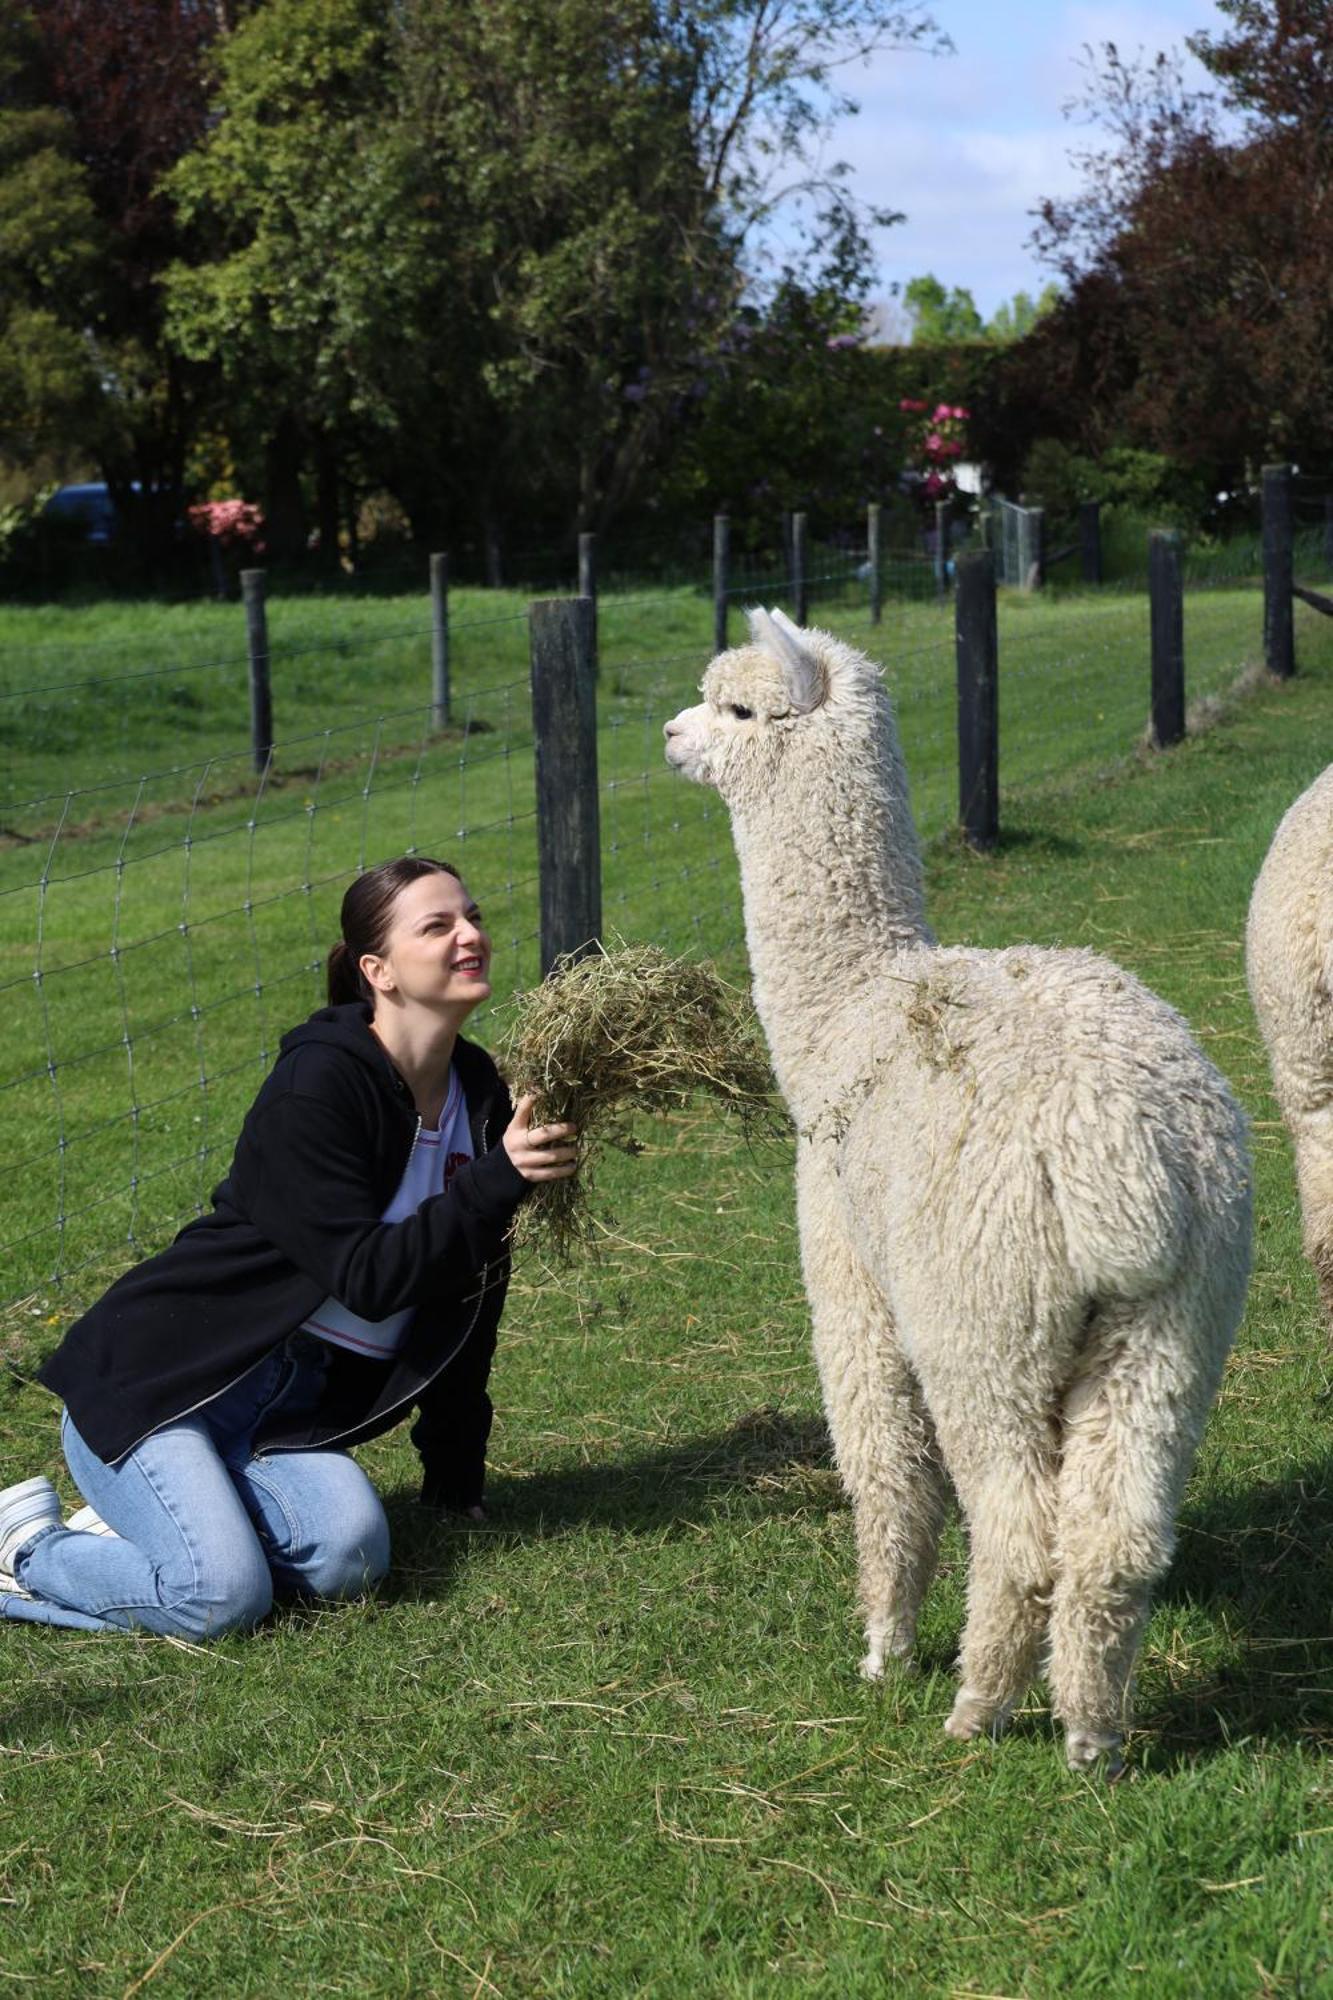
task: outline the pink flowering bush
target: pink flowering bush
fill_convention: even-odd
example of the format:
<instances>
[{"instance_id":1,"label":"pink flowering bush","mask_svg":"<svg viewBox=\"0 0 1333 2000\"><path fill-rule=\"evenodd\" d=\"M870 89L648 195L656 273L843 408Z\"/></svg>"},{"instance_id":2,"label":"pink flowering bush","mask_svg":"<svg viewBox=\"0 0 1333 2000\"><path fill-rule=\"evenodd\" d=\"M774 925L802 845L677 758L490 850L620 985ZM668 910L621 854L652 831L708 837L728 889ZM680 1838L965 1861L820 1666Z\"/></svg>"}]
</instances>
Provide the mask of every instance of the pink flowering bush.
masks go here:
<instances>
[{"instance_id":1,"label":"pink flowering bush","mask_svg":"<svg viewBox=\"0 0 1333 2000\"><path fill-rule=\"evenodd\" d=\"M238 548L254 554L264 554L265 544L261 538L265 523L262 510L257 504L239 499L200 502L188 508L188 518L192 527L222 549Z\"/></svg>"},{"instance_id":2,"label":"pink flowering bush","mask_svg":"<svg viewBox=\"0 0 1333 2000\"><path fill-rule=\"evenodd\" d=\"M920 427L913 426L909 438L909 462L920 478L918 492L930 503L951 499L956 489L954 462L963 456L966 446L965 426L971 413L965 408L940 402L933 407L924 401L902 398L899 407L904 414L922 419Z\"/></svg>"}]
</instances>

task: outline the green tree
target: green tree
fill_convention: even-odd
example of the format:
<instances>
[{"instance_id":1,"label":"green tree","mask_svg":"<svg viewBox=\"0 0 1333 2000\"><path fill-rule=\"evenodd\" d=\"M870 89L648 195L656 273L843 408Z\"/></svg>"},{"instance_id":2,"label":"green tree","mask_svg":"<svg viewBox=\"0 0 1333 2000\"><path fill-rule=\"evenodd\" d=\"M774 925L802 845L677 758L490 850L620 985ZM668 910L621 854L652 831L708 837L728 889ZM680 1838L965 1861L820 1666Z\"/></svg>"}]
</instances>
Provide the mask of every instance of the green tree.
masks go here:
<instances>
[{"instance_id":1,"label":"green tree","mask_svg":"<svg viewBox=\"0 0 1333 2000\"><path fill-rule=\"evenodd\" d=\"M298 474L307 458L317 467L321 543L327 557L337 548L338 475L362 435L411 417L417 358L429 333L422 311L448 260L439 200L414 183L398 120L391 33L375 0L274 0L251 15L217 52L219 118L203 144L183 158L167 180L190 254L171 265L166 278L169 335L182 355L220 366L227 391L229 432L247 451L268 498L270 541L278 554L299 554L307 527Z\"/></svg>"},{"instance_id":2,"label":"green tree","mask_svg":"<svg viewBox=\"0 0 1333 2000\"><path fill-rule=\"evenodd\" d=\"M171 177L172 194L199 247L171 273L171 329L186 354L218 362L251 409L289 413L304 450L319 440L400 495L419 534L451 535L521 517L532 533L541 516L603 526L631 503L696 414L755 273L746 252L774 211L778 167L808 196L808 260L821 273L844 268L849 244L867 254L845 180L813 170L815 145L843 101L827 87L830 64L891 39L927 40L931 26L915 7L834 0L461 0L269 0L221 49L215 129Z\"/></svg>"},{"instance_id":3,"label":"green tree","mask_svg":"<svg viewBox=\"0 0 1333 2000\"><path fill-rule=\"evenodd\" d=\"M708 349L713 328L729 314L739 286L736 259L694 123L698 51L687 38L667 34L656 0L566 0L538 7L529 0L491 0L462 8L426 0L413 23L410 70L427 78L428 99L412 106L434 161L464 163L455 203L463 221L454 242L454 270L478 335L483 426L504 441L496 473L512 495L528 480L559 494L582 526L604 526L638 490ZM481 494L483 512L499 512L490 494Z\"/></svg>"},{"instance_id":4,"label":"green tree","mask_svg":"<svg viewBox=\"0 0 1333 2000\"><path fill-rule=\"evenodd\" d=\"M1053 310L1060 298L1059 286L1049 282L1034 300L1026 291L1018 290L1010 301L1002 302L984 329L986 339L1000 345L1008 344L1026 337L1044 314Z\"/></svg>"},{"instance_id":5,"label":"green tree","mask_svg":"<svg viewBox=\"0 0 1333 2000\"><path fill-rule=\"evenodd\" d=\"M801 509L820 527L844 521L848 511L893 482L901 459L897 405L867 390L863 338L849 327L847 300L839 283L817 287L793 275L759 308L743 308L710 366L694 423L671 456L662 487L667 511L701 523L715 510L729 514L738 546L770 540L782 512Z\"/></svg>"},{"instance_id":6,"label":"green tree","mask_svg":"<svg viewBox=\"0 0 1333 2000\"><path fill-rule=\"evenodd\" d=\"M0 456L20 466L45 457L58 461L88 447L98 407L98 374L84 327L94 307L106 247L80 165L73 156L74 133L68 119L54 107L40 103L39 44L30 14L9 15L0 27Z\"/></svg>"},{"instance_id":7,"label":"green tree","mask_svg":"<svg viewBox=\"0 0 1333 2000\"><path fill-rule=\"evenodd\" d=\"M195 0L117 0L114 8L77 0L33 0L0 16L0 452L27 463L41 453L94 464L108 481L139 554L167 552L180 507L186 449L211 386L163 344L160 273L176 248L171 210L157 190L161 174L204 129L203 51L227 23L226 7L201 8Z\"/></svg>"},{"instance_id":8,"label":"green tree","mask_svg":"<svg viewBox=\"0 0 1333 2000\"><path fill-rule=\"evenodd\" d=\"M923 346L949 346L978 341L1006 344L1023 338L1060 298L1059 286L1048 284L1035 299L1020 289L1011 300L1002 303L988 322L983 319L970 289L959 287L948 289L931 273L908 281L901 292L902 302L912 320L912 344Z\"/></svg>"},{"instance_id":9,"label":"green tree","mask_svg":"<svg viewBox=\"0 0 1333 2000\"><path fill-rule=\"evenodd\" d=\"M958 287L947 289L932 273L908 280L902 291L903 304L912 318L912 344L926 346L948 345L986 338L986 329L970 289Z\"/></svg>"},{"instance_id":10,"label":"green tree","mask_svg":"<svg viewBox=\"0 0 1333 2000\"><path fill-rule=\"evenodd\" d=\"M1009 430L1024 451L1036 435L1052 436L1090 455L1121 444L1189 468L1200 491L1215 493L1243 489L1264 460L1297 456L1308 473L1333 464L1333 209L1333 13L1324 0L1218 0L1227 33L1194 36L1189 45L1215 79L1216 89L1196 90L1173 55L1131 62L1109 43L1091 59L1084 110L1101 133L1078 159L1084 184L1069 197L1042 204L1035 243L1065 281L1061 303L1013 350L1008 380Z\"/></svg>"}]
</instances>

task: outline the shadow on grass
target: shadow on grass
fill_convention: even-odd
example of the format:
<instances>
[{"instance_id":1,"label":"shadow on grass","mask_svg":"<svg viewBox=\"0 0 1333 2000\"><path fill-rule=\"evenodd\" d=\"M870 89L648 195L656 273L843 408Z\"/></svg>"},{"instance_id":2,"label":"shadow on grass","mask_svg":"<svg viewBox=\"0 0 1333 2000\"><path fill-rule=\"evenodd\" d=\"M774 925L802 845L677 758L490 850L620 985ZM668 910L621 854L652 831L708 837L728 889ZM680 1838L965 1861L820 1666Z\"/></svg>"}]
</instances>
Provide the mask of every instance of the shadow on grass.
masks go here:
<instances>
[{"instance_id":1,"label":"shadow on grass","mask_svg":"<svg viewBox=\"0 0 1333 2000\"><path fill-rule=\"evenodd\" d=\"M539 1473L529 1478L493 1478L488 1488L489 1522L476 1529L457 1516L432 1516L406 1492L386 1497L395 1557L386 1593L399 1601L435 1597L466 1562L477 1542L501 1537L512 1542L554 1538L587 1528L606 1527L633 1534L650 1534L724 1517L729 1511L797 1513L843 1504L823 1417L765 1407L745 1414L725 1433L687 1438L647 1454Z\"/></svg>"},{"instance_id":2,"label":"shadow on grass","mask_svg":"<svg viewBox=\"0 0 1333 2000\"><path fill-rule=\"evenodd\" d=\"M981 864L1010 857L1031 856L1038 859L1068 860L1084 856L1088 843L1047 826L1002 825L993 844L981 852L971 846L958 828L952 827L934 836L927 846L933 857L951 856L967 862Z\"/></svg>"},{"instance_id":3,"label":"shadow on grass","mask_svg":"<svg viewBox=\"0 0 1333 2000\"><path fill-rule=\"evenodd\" d=\"M1247 1738L1299 1740L1313 1749L1333 1747L1333 1468L1332 1452L1275 1480L1203 1495L1182 1513L1177 1559L1154 1601L1159 1612L1176 1610L1182 1639L1173 1634L1166 1666L1172 1685L1163 1693L1143 1689L1138 1721L1147 1738L1134 1756L1141 1771L1166 1773L1181 1762L1201 1762ZM752 1410L720 1433L694 1435L646 1453L492 1481L491 1519L483 1528L424 1511L408 1489L386 1497L396 1558L383 1597L388 1602L430 1602L443 1596L480 1547L555 1539L590 1528L651 1537L729 1520L820 1515L845 1506L822 1416L767 1407ZM916 1661L923 1674L952 1669L953 1633L942 1651L931 1647ZM850 1523L846 1549L848 1598L855 1587ZM81 1695L63 1690L62 1701L77 1705ZM106 1690L85 1696L100 1706Z\"/></svg>"},{"instance_id":4,"label":"shadow on grass","mask_svg":"<svg viewBox=\"0 0 1333 2000\"><path fill-rule=\"evenodd\" d=\"M1139 1725L1156 1737L1135 1760L1147 1771L1207 1758L1250 1735L1333 1746L1333 1458L1332 1454L1274 1482L1205 1496L1182 1514L1178 1556L1154 1606L1203 1612L1208 1629L1170 1669L1177 1684L1164 1696L1140 1698ZM491 1522L480 1530L426 1516L407 1492L388 1499L396 1556L387 1595L402 1602L436 1598L483 1541L549 1539L596 1526L645 1535L756 1512L794 1515L844 1506L822 1417L765 1408L752 1411L719 1435L693 1437L637 1457L493 1482ZM922 1672L952 1669L952 1640L946 1653L917 1660ZM854 1559L849 1529L847 1588L854 1589Z\"/></svg>"},{"instance_id":5,"label":"shadow on grass","mask_svg":"<svg viewBox=\"0 0 1333 2000\"><path fill-rule=\"evenodd\" d=\"M1164 1733L1163 1754L1174 1758L1206 1754L1246 1736L1297 1737L1316 1747L1333 1745L1333 1452L1274 1481L1203 1496L1182 1513L1177 1558L1156 1603L1204 1610L1230 1643L1231 1660L1202 1665L1142 1719Z\"/></svg>"},{"instance_id":6,"label":"shadow on grass","mask_svg":"<svg viewBox=\"0 0 1333 2000\"><path fill-rule=\"evenodd\" d=\"M1312 1749L1333 1747L1333 1461L1332 1453L1275 1481L1204 1495L1182 1513L1178 1557L1155 1602L1159 1611L1177 1610L1182 1637L1172 1636L1166 1668L1173 1683L1165 1693L1144 1691L1139 1704L1140 1741L1132 1761L1146 1775L1168 1775L1183 1762L1199 1764L1249 1738L1297 1740ZM484 1528L424 1512L408 1489L387 1497L396 1558L383 1600L404 1603L437 1601L481 1547L553 1539L600 1526L634 1537L759 1516L819 1515L844 1505L822 1417L765 1406L748 1413L722 1433L695 1436L631 1457L493 1481L492 1519ZM61 1713L86 1721L131 1708L140 1697L136 1687L84 1689L61 1687ZM924 1676L952 1671L953 1634L943 1648L924 1648L916 1663ZM1050 1734L1050 1723L1034 1717L1017 1723L1016 1732ZM847 1536L847 1591L855 1587L850 1523ZM22 1732L22 1709L5 1718L5 1736Z\"/></svg>"}]
</instances>

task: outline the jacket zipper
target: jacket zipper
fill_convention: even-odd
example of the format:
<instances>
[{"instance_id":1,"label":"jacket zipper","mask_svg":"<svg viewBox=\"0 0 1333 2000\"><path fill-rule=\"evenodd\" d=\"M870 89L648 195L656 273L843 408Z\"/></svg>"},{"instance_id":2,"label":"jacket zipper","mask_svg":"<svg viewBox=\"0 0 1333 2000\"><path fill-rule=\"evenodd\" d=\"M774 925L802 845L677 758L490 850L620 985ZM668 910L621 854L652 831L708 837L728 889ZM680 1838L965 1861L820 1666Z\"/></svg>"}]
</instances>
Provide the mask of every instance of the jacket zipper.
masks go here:
<instances>
[{"instance_id":1,"label":"jacket zipper","mask_svg":"<svg viewBox=\"0 0 1333 2000\"><path fill-rule=\"evenodd\" d=\"M396 1411L412 1405L418 1401L420 1395L451 1362L470 1338L489 1288L486 1283L489 1270L489 1260L481 1272L476 1304L471 1320L455 1346L440 1364L418 1386L413 1392L381 1412L374 1420L377 1425ZM342 1438L354 1436L363 1426L356 1425L318 1441L318 1445L308 1445L273 1443L263 1446L264 1456L308 1450L326 1450L336 1448Z\"/></svg>"}]
</instances>

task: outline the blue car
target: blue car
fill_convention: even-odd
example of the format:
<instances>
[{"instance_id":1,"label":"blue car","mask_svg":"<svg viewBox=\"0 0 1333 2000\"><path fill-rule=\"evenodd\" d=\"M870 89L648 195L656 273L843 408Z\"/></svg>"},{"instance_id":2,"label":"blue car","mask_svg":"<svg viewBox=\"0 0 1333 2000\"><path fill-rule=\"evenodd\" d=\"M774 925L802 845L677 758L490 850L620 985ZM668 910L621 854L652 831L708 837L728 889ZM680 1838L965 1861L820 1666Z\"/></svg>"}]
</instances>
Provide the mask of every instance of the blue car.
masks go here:
<instances>
[{"instance_id":1,"label":"blue car","mask_svg":"<svg viewBox=\"0 0 1333 2000\"><path fill-rule=\"evenodd\" d=\"M64 485L52 494L43 507L44 516L84 527L83 539L91 545L104 546L114 540L118 525L117 512L105 482Z\"/></svg>"}]
</instances>

